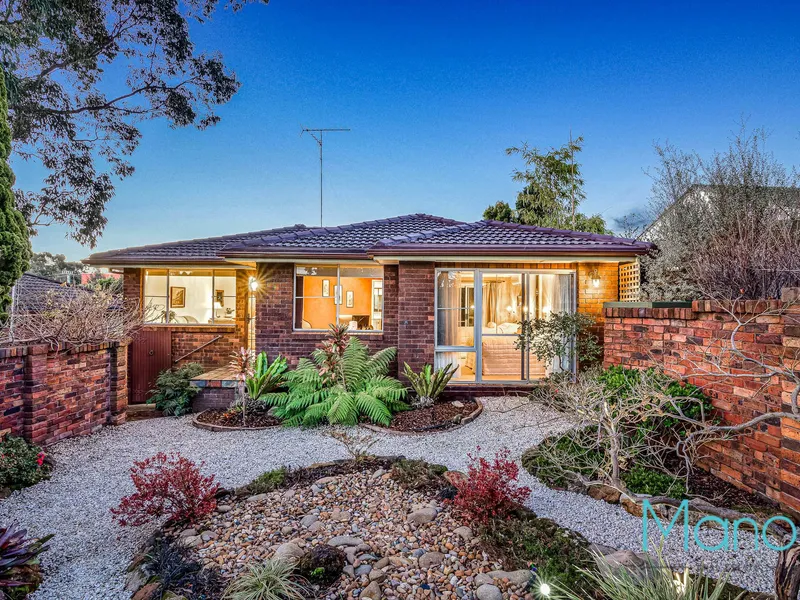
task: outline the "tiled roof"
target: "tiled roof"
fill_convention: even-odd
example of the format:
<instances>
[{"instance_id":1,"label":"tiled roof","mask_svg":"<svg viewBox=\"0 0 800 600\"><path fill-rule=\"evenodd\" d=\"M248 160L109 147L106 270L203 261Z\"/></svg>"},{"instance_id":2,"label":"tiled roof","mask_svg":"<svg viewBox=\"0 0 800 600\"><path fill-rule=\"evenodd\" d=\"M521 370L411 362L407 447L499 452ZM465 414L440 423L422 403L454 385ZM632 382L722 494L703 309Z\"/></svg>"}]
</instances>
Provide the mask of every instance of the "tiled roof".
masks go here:
<instances>
[{"instance_id":1,"label":"tiled roof","mask_svg":"<svg viewBox=\"0 0 800 600\"><path fill-rule=\"evenodd\" d=\"M47 303L48 295L52 294L67 295L73 293L74 289L56 281L43 277L29 273L25 273L15 284L13 293L14 311L27 310L36 310L44 307Z\"/></svg>"},{"instance_id":2,"label":"tiled roof","mask_svg":"<svg viewBox=\"0 0 800 600\"><path fill-rule=\"evenodd\" d=\"M228 245L221 254L225 256L249 256L285 254L308 254L365 255L378 241L391 237L409 235L433 231L462 223L451 219L424 214L414 214L403 216L332 227L311 228L275 235L268 235L250 239Z\"/></svg>"},{"instance_id":3,"label":"tiled roof","mask_svg":"<svg viewBox=\"0 0 800 600\"><path fill-rule=\"evenodd\" d=\"M292 226L267 230L208 238L203 238L127 248L96 253L85 259L83 263L101 265L163 263L179 262L184 263L193 261L202 263L211 262L225 262L218 254L227 245L265 236L305 229L305 225L298 224Z\"/></svg>"},{"instance_id":4,"label":"tiled roof","mask_svg":"<svg viewBox=\"0 0 800 600\"><path fill-rule=\"evenodd\" d=\"M380 255L439 253L446 251L461 253L479 253L494 252L498 254L515 253L570 253L574 252L589 253L644 253L653 246L649 244L630 239L598 234L570 231L486 220L473 223L464 223L431 231L393 236L379 241L371 250L371 254Z\"/></svg>"}]
</instances>

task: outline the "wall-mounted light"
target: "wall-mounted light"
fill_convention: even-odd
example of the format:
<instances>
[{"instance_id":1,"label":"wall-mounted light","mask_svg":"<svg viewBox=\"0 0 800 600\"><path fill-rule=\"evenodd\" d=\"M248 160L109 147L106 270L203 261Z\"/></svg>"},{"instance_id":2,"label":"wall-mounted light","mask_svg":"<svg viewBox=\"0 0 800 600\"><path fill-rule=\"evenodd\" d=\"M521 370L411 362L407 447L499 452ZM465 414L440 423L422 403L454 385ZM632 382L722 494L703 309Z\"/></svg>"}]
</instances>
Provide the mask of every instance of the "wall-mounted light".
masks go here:
<instances>
[{"instance_id":1,"label":"wall-mounted light","mask_svg":"<svg viewBox=\"0 0 800 600\"><path fill-rule=\"evenodd\" d=\"M249 283L249 287L251 291L255 292L258 288L259 284L258 280L254 277L250 277Z\"/></svg>"},{"instance_id":2,"label":"wall-mounted light","mask_svg":"<svg viewBox=\"0 0 800 600\"><path fill-rule=\"evenodd\" d=\"M590 271L589 276L592 282L592 284L595 288L599 288L601 280L599 272L597 268L595 268Z\"/></svg>"}]
</instances>

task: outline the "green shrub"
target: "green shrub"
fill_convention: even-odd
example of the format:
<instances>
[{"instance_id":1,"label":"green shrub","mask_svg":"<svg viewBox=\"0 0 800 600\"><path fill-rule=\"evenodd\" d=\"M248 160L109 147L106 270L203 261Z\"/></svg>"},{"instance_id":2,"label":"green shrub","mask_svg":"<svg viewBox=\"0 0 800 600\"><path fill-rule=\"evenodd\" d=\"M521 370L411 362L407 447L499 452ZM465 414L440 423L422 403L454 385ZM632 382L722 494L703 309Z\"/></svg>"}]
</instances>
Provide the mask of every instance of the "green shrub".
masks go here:
<instances>
[{"instance_id":1,"label":"green shrub","mask_svg":"<svg viewBox=\"0 0 800 600\"><path fill-rule=\"evenodd\" d=\"M264 394L275 391L285 384L285 373L287 369L287 359L280 355L270 364L266 352L260 352L255 359L252 374L247 377L245 381L245 387L248 397L254 401L259 401Z\"/></svg>"},{"instance_id":2,"label":"green shrub","mask_svg":"<svg viewBox=\"0 0 800 600\"><path fill-rule=\"evenodd\" d=\"M586 575L580 569L591 567L592 559L588 549L588 542L579 534L560 527L553 521L539 517L525 510L512 519L494 521L480 532L481 540L487 545L502 559L507 568L523 569L535 565L538 575L545 581L558 583L566 587L584 584L587 580Z\"/></svg>"},{"instance_id":3,"label":"green shrub","mask_svg":"<svg viewBox=\"0 0 800 600\"><path fill-rule=\"evenodd\" d=\"M599 466L604 459L604 454L598 449L591 449L596 442L589 431L581 433L571 433L556 437L547 438L537 446L530 448L523 453L521 460L523 468L549 486L554 487L568 487L574 482L564 470L563 465L569 463L573 471L591 479L595 477Z\"/></svg>"},{"instance_id":4,"label":"green shrub","mask_svg":"<svg viewBox=\"0 0 800 600\"><path fill-rule=\"evenodd\" d=\"M33 485L49 477L50 467L44 462L45 454L40 447L30 444L22 438L12 436L8 436L0 442L0 487L14 489L19 489Z\"/></svg>"},{"instance_id":5,"label":"green shrub","mask_svg":"<svg viewBox=\"0 0 800 600\"><path fill-rule=\"evenodd\" d=\"M679 499L686 496L686 488L684 482L679 478L648 468L640 466L636 466L622 474L622 479L625 483L629 491L638 494L645 494L653 496L659 496L664 495Z\"/></svg>"},{"instance_id":6,"label":"green shrub","mask_svg":"<svg viewBox=\"0 0 800 600\"><path fill-rule=\"evenodd\" d=\"M287 466L281 468L269 471L262 474L244 487L248 493L252 495L271 492L280 487L285 482L288 472Z\"/></svg>"},{"instance_id":7,"label":"green shrub","mask_svg":"<svg viewBox=\"0 0 800 600\"><path fill-rule=\"evenodd\" d=\"M152 400L156 404L156 408L166 415L179 416L191 412L192 399L200 390L190 384L190 380L204 372L205 368L197 363L189 363L179 368L162 371L157 378Z\"/></svg>"},{"instance_id":8,"label":"green shrub","mask_svg":"<svg viewBox=\"0 0 800 600\"><path fill-rule=\"evenodd\" d=\"M411 490L436 489L443 487L446 483L442 476L448 469L442 465L428 463L422 460L400 460L393 465L391 472L391 477L403 487Z\"/></svg>"},{"instance_id":9,"label":"green shrub","mask_svg":"<svg viewBox=\"0 0 800 600\"><path fill-rule=\"evenodd\" d=\"M370 356L366 345L358 338L351 338L340 355L320 349L314 352L312 360L301 359L295 371L287 374L287 392L264 394L261 399L268 405L277 407L274 414L288 426L300 426L311 427L319 425L326 421L331 424L356 425L362 418L384 426L389 424L394 413L408 407L402 400L406 394L405 387L396 379L386 375L396 355L396 348L386 348Z\"/></svg>"},{"instance_id":10,"label":"green shrub","mask_svg":"<svg viewBox=\"0 0 800 600\"><path fill-rule=\"evenodd\" d=\"M456 365L448 365L442 369L433 370L431 365L425 365L417 375L407 363L404 363L404 372L412 388L415 392L417 396L413 403L414 407L425 408L432 406L444 390L446 386L452 378L457 370Z\"/></svg>"},{"instance_id":11,"label":"green shrub","mask_svg":"<svg viewBox=\"0 0 800 600\"><path fill-rule=\"evenodd\" d=\"M305 596L303 587L291 579L293 565L285 560L270 559L259 565L250 565L247 573L233 580L226 590L223 597L227 600L304 600Z\"/></svg>"}]
</instances>

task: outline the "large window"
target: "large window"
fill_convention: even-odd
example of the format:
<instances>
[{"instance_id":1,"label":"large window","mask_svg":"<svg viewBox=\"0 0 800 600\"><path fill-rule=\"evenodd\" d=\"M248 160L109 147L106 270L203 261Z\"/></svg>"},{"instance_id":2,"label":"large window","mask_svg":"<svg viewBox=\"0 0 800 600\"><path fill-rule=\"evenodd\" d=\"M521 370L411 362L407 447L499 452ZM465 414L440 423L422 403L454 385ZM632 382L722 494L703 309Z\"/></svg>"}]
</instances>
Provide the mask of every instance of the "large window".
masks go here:
<instances>
[{"instance_id":1,"label":"large window","mask_svg":"<svg viewBox=\"0 0 800 600\"><path fill-rule=\"evenodd\" d=\"M234 325L236 318L236 272L232 270L213 270L191 269L172 270L146 269L144 280L144 312L145 322L181 325L210 324Z\"/></svg>"},{"instance_id":2,"label":"large window","mask_svg":"<svg viewBox=\"0 0 800 600\"><path fill-rule=\"evenodd\" d=\"M508 382L539 379L552 373L560 368L555 360L553 365L546 365L532 356L525 356L515 345L523 318L546 317L555 312L572 312L574 308L574 275L570 272L507 272L500 270L453 270L443 269L436 272L436 343L434 364L437 369L451 364L456 367L454 382Z\"/></svg>"},{"instance_id":3,"label":"large window","mask_svg":"<svg viewBox=\"0 0 800 600\"><path fill-rule=\"evenodd\" d=\"M331 324L345 324L352 331L380 331L383 327L383 268L379 266L339 265L296 265L295 270L294 303L294 328L298 330L327 330Z\"/></svg>"}]
</instances>

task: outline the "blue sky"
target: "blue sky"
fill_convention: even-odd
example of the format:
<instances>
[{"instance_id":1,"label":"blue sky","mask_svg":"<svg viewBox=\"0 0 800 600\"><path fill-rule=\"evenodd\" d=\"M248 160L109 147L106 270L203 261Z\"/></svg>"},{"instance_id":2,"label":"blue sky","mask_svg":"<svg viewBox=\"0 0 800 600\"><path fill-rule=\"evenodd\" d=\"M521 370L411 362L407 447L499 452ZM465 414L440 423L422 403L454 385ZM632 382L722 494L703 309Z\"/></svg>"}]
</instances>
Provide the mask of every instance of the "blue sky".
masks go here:
<instances>
[{"instance_id":1,"label":"blue sky","mask_svg":"<svg viewBox=\"0 0 800 600\"><path fill-rule=\"evenodd\" d=\"M353 132L331 135L326 141L325 225L331 225L422 211L465 220L478 220L486 206L501 199L512 203L519 186L509 178L518 161L504 155L504 148L526 141L541 147L565 144L571 131L586 138L582 159L587 198L581 210L601 213L609 220L646 205L651 181L644 171L654 164L653 142L668 140L683 149L705 153L723 147L744 116L750 125L771 131L770 147L785 164L797 164L800 145L800 47L797 30L800 7L797 3L729 2L598 3L362 1L273 0L268 6L252 5L238 13L220 12L211 23L193 28L198 48L219 49L244 84L235 98L219 110L222 123L206 131L170 129L163 120L144 123L142 143L132 158L137 173L120 183L107 211L109 222L97 250L246 231L295 223L318 224L318 156L315 141L299 134L301 127L350 127ZM91 250L65 238L65 229L50 226L33 239L34 250L64 253L72 260L85 257ZM16 160L18 187L36 190L42 173Z\"/></svg>"}]
</instances>

